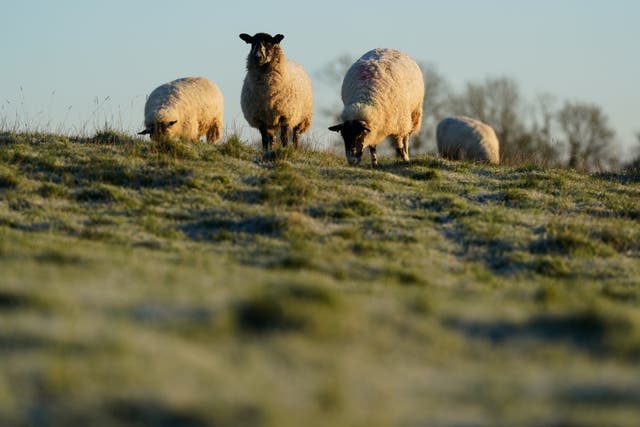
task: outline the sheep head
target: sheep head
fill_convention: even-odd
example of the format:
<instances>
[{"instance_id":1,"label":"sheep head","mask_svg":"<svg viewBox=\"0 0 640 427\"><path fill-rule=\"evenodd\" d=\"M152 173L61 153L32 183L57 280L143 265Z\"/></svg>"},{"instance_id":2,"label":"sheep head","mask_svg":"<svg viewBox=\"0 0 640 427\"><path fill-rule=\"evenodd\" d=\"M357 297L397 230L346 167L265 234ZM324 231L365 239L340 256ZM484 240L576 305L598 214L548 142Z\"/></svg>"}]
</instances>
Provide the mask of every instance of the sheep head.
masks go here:
<instances>
[{"instance_id":1,"label":"sheep head","mask_svg":"<svg viewBox=\"0 0 640 427\"><path fill-rule=\"evenodd\" d=\"M360 163L362 157L364 146L364 139L371 130L367 123L362 120L354 120L350 121L346 121L343 123L329 127L329 130L341 133L345 144L345 149L347 160L350 165L356 165Z\"/></svg>"},{"instance_id":2,"label":"sheep head","mask_svg":"<svg viewBox=\"0 0 640 427\"><path fill-rule=\"evenodd\" d=\"M279 44L285 36L281 34L279 34L272 36L266 33L258 33L253 36L243 33L238 36L248 44L251 44L251 49L247 59L247 67L249 68L260 67L271 64L274 60L278 59L282 52Z\"/></svg>"},{"instance_id":3,"label":"sheep head","mask_svg":"<svg viewBox=\"0 0 640 427\"><path fill-rule=\"evenodd\" d=\"M144 130L138 133L140 135L145 135L150 134L152 139L164 136L168 136L168 132L171 127L177 123L177 120L166 122L158 122L146 127Z\"/></svg>"}]
</instances>

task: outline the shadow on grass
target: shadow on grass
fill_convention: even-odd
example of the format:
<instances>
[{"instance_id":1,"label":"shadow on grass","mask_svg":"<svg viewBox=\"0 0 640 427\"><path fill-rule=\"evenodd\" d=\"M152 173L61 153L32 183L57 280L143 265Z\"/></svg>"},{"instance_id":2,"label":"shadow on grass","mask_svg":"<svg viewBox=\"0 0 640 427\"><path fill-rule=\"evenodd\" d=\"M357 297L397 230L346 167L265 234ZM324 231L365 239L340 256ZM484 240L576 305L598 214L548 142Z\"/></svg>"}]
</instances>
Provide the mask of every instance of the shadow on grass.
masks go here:
<instances>
[{"instance_id":1,"label":"shadow on grass","mask_svg":"<svg viewBox=\"0 0 640 427\"><path fill-rule=\"evenodd\" d=\"M44 353L54 351L66 354L85 354L91 351L90 344L58 341L50 338L37 336L32 334L19 333L0 333L0 355L7 354L24 355L29 352L35 352Z\"/></svg>"},{"instance_id":2,"label":"shadow on grass","mask_svg":"<svg viewBox=\"0 0 640 427\"><path fill-rule=\"evenodd\" d=\"M583 404L599 406L623 406L630 405L634 407L640 407L640 389L636 387L625 386L597 383L588 384L574 385L566 388L557 394L559 399L573 404Z\"/></svg>"},{"instance_id":3,"label":"shadow on grass","mask_svg":"<svg viewBox=\"0 0 640 427\"><path fill-rule=\"evenodd\" d=\"M605 172L595 173L593 176L600 179L616 182L622 184L631 184L640 182L640 167L636 168L632 168L624 170L620 172Z\"/></svg>"},{"instance_id":4,"label":"shadow on grass","mask_svg":"<svg viewBox=\"0 0 640 427\"><path fill-rule=\"evenodd\" d=\"M23 354L29 351L36 351L45 350L53 348L60 348L50 340L39 337L30 335L18 334L0 334L0 354L9 354L7 353Z\"/></svg>"},{"instance_id":5,"label":"shadow on grass","mask_svg":"<svg viewBox=\"0 0 640 427\"><path fill-rule=\"evenodd\" d=\"M329 317L333 317L340 303L338 294L325 287L295 283L288 283L284 284L272 284L264 287L254 294L237 302L234 308L234 319L239 330L251 334L258 334L312 331L320 329L325 331L333 329Z\"/></svg>"},{"instance_id":6,"label":"shadow on grass","mask_svg":"<svg viewBox=\"0 0 640 427\"><path fill-rule=\"evenodd\" d=\"M107 406L107 410L113 418L119 421L117 425L130 426L162 426L171 427L175 426L188 427L210 427L215 426L197 414L182 410L171 408L167 405L159 401L151 399L126 400L122 399L110 402Z\"/></svg>"},{"instance_id":7,"label":"shadow on grass","mask_svg":"<svg viewBox=\"0 0 640 427\"><path fill-rule=\"evenodd\" d=\"M12 161L17 164L21 174L31 178L55 183L70 182L78 184L105 183L130 188L149 187L153 188L166 187L178 187L190 183L193 178L193 171L187 167L174 165L170 167L152 163L139 164L114 158L75 159L66 165L60 162L57 155L36 155L29 153L15 153Z\"/></svg>"},{"instance_id":8,"label":"shadow on grass","mask_svg":"<svg viewBox=\"0 0 640 427\"><path fill-rule=\"evenodd\" d=\"M50 307L50 304L40 296L36 296L22 293L13 292L9 290L0 290L0 315L4 312L26 310L30 309L42 311L48 311Z\"/></svg>"},{"instance_id":9,"label":"shadow on grass","mask_svg":"<svg viewBox=\"0 0 640 427\"><path fill-rule=\"evenodd\" d=\"M221 218L215 217L201 220L184 225L180 227L181 231L189 238L196 241L215 241L227 239L231 234L240 233L245 233L255 235L273 236L277 235L283 231L286 224L284 220L273 215L260 215L252 217L235 219Z\"/></svg>"},{"instance_id":10,"label":"shadow on grass","mask_svg":"<svg viewBox=\"0 0 640 427\"><path fill-rule=\"evenodd\" d=\"M507 344L518 341L539 341L565 343L598 356L610 355L616 352L617 346L611 342L610 337L615 334L626 334L633 329L632 323L626 319L618 317L610 317L595 310L585 310L572 313L547 313L534 316L524 322L519 322L504 320L479 320L451 319L445 320L445 325L464 334L470 338L485 340L497 345ZM626 343L623 352L633 357L640 355L640 347L631 343Z\"/></svg>"},{"instance_id":11,"label":"shadow on grass","mask_svg":"<svg viewBox=\"0 0 640 427\"><path fill-rule=\"evenodd\" d=\"M32 299L27 296L7 291L0 290L0 312L5 311L11 310L15 310L31 306L38 305Z\"/></svg>"}]
</instances>

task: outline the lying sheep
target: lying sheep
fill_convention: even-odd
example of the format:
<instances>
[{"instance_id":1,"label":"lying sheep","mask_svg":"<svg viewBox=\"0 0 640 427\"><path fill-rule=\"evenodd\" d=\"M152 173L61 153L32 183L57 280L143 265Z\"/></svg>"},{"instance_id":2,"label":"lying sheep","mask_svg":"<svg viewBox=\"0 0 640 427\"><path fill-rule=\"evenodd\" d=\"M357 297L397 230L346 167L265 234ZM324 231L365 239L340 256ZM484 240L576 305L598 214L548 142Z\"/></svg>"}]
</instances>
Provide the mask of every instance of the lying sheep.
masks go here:
<instances>
[{"instance_id":1,"label":"lying sheep","mask_svg":"<svg viewBox=\"0 0 640 427\"><path fill-rule=\"evenodd\" d=\"M260 131L265 155L272 147L276 131L280 130L280 138L283 146L287 146L289 129L291 129L293 146L297 148L300 135L310 129L313 112L313 92L310 78L301 65L287 59L280 43L284 37L281 33L274 36L264 33L258 33L253 36L243 33L238 36L252 47L247 58L247 71L241 94L241 105L244 116L250 125Z\"/></svg>"},{"instance_id":2,"label":"lying sheep","mask_svg":"<svg viewBox=\"0 0 640 427\"><path fill-rule=\"evenodd\" d=\"M361 160L364 147L369 147L373 167L377 166L376 146L387 136L391 136L395 141L397 155L405 161L409 161L409 137L419 131L422 119L424 91L424 82L422 73L416 62L404 53L391 49L375 49L366 53L349 68L342 84L342 98L344 106L341 116L343 123L330 127L329 130L340 132L344 140L347 160L352 165L358 164Z\"/></svg>"},{"instance_id":3,"label":"lying sheep","mask_svg":"<svg viewBox=\"0 0 640 427\"><path fill-rule=\"evenodd\" d=\"M138 134L144 135L149 134L152 140L158 140L164 137L193 141L197 141L201 136L206 135L207 141L211 143L219 139L222 133L224 105L222 93L214 83L203 77L186 77L158 86L149 96L145 105L145 129Z\"/></svg>"},{"instance_id":4,"label":"lying sheep","mask_svg":"<svg viewBox=\"0 0 640 427\"><path fill-rule=\"evenodd\" d=\"M436 135L438 152L442 157L454 160L465 160L490 163L495 164L499 164L499 143L493 128L486 124L478 120L463 116L451 117L443 119L438 125Z\"/></svg>"}]
</instances>

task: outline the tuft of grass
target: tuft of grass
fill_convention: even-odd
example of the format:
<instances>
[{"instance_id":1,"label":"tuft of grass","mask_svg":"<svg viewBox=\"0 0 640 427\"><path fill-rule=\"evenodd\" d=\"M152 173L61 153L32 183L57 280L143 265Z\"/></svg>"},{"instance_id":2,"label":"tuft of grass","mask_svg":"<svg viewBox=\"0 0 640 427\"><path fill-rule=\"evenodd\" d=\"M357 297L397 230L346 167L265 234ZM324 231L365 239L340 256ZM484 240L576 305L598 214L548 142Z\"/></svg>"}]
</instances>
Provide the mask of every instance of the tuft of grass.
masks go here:
<instances>
[{"instance_id":1,"label":"tuft of grass","mask_svg":"<svg viewBox=\"0 0 640 427\"><path fill-rule=\"evenodd\" d=\"M410 178L417 180L426 181L435 180L439 178L439 175L437 171L433 169L429 169L425 170L419 170L412 173L411 172Z\"/></svg>"},{"instance_id":2,"label":"tuft of grass","mask_svg":"<svg viewBox=\"0 0 640 427\"><path fill-rule=\"evenodd\" d=\"M622 253L640 253L640 234L637 230L626 227L624 223L615 222L595 230L591 234L592 238L597 239L612 248L617 252Z\"/></svg>"},{"instance_id":3,"label":"tuft of grass","mask_svg":"<svg viewBox=\"0 0 640 427\"><path fill-rule=\"evenodd\" d=\"M68 196L68 190L65 186L49 182L45 182L39 187L38 192L42 197L47 198L55 198L53 197L62 198Z\"/></svg>"},{"instance_id":4,"label":"tuft of grass","mask_svg":"<svg viewBox=\"0 0 640 427\"><path fill-rule=\"evenodd\" d=\"M110 188L104 185L99 185L86 188L82 188L75 193L74 196L77 201L83 202L106 203L112 202L116 199L114 195Z\"/></svg>"},{"instance_id":5,"label":"tuft of grass","mask_svg":"<svg viewBox=\"0 0 640 427\"><path fill-rule=\"evenodd\" d=\"M0 289L0 314L8 312L12 312L20 310L31 309L43 309L47 307L47 305L41 298L37 298L29 294L21 293L13 291Z\"/></svg>"},{"instance_id":6,"label":"tuft of grass","mask_svg":"<svg viewBox=\"0 0 640 427\"><path fill-rule=\"evenodd\" d=\"M358 197L352 196L339 201L332 206L328 208L323 209L321 214L336 219L359 218L381 215L382 211L378 205Z\"/></svg>"},{"instance_id":7,"label":"tuft of grass","mask_svg":"<svg viewBox=\"0 0 640 427\"><path fill-rule=\"evenodd\" d=\"M541 238L531 244L530 249L532 253L541 254L556 254L586 256L611 256L613 251L607 246L598 241L591 238L582 227L568 223L560 223L552 222L546 226Z\"/></svg>"},{"instance_id":8,"label":"tuft of grass","mask_svg":"<svg viewBox=\"0 0 640 427\"><path fill-rule=\"evenodd\" d=\"M289 284L274 284L268 285L258 291L253 295L238 302L235 308L234 318L237 325L243 332L261 334L312 331L332 323L327 317L338 308L338 297L327 289L311 285L303 285L295 283ZM322 321L326 318L327 322Z\"/></svg>"},{"instance_id":9,"label":"tuft of grass","mask_svg":"<svg viewBox=\"0 0 640 427\"><path fill-rule=\"evenodd\" d=\"M20 183L20 179L14 171L10 170L0 170L0 190L5 189L16 189Z\"/></svg>"},{"instance_id":10,"label":"tuft of grass","mask_svg":"<svg viewBox=\"0 0 640 427\"><path fill-rule=\"evenodd\" d=\"M513 189L509 189L502 192L501 197L504 202L507 206L522 208L530 206L530 201L531 199L527 191L515 188Z\"/></svg>"},{"instance_id":11,"label":"tuft of grass","mask_svg":"<svg viewBox=\"0 0 640 427\"><path fill-rule=\"evenodd\" d=\"M37 254L34 258L39 262L44 263L48 263L58 265L78 265L84 262L84 260L81 256L74 254L68 252L57 248L53 248L51 249L47 249Z\"/></svg>"},{"instance_id":12,"label":"tuft of grass","mask_svg":"<svg viewBox=\"0 0 640 427\"><path fill-rule=\"evenodd\" d=\"M551 277L569 277L574 273L571 266L567 259L561 257L545 255L537 258L533 261L532 266L535 271L540 274Z\"/></svg>"},{"instance_id":13,"label":"tuft of grass","mask_svg":"<svg viewBox=\"0 0 640 427\"><path fill-rule=\"evenodd\" d=\"M159 155L164 155L176 160L193 160L198 158L198 154L194 144L192 142L169 138L162 138L156 141L151 141L149 150L152 154Z\"/></svg>"},{"instance_id":14,"label":"tuft of grass","mask_svg":"<svg viewBox=\"0 0 640 427\"><path fill-rule=\"evenodd\" d=\"M313 184L287 164L281 163L276 165L271 174L262 178L260 181L261 188L260 193L260 197L262 201L276 205L299 206L306 202L309 198L313 197Z\"/></svg>"},{"instance_id":15,"label":"tuft of grass","mask_svg":"<svg viewBox=\"0 0 640 427\"><path fill-rule=\"evenodd\" d=\"M114 145L122 145L127 144L132 145L136 143L137 139L118 131L111 129L105 129L96 133L89 141L95 144Z\"/></svg>"},{"instance_id":16,"label":"tuft of grass","mask_svg":"<svg viewBox=\"0 0 640 427\"><path fill-rule=\"evenodd\" d=\"M235 133L230 135L221 143L217 145L217 149L221 155L243 160L251 160L254 155L255 155L255 151L242 141L237 133Z\"/></svg>"}]
</instances>

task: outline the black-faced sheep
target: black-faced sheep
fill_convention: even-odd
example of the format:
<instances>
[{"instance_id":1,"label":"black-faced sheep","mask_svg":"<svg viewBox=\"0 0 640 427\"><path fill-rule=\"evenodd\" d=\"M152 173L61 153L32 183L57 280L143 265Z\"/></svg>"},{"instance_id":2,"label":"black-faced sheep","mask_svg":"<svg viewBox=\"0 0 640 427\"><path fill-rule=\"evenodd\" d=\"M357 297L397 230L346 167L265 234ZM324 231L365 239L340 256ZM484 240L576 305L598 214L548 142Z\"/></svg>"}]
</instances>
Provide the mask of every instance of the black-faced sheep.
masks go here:
<instances>
[{"instance_id":1,"label":"black-faced sheep","mask_svg":"<svg viewBox=\"0 0 640 427\"><path fill-rule=\"evenodd\" d=\"M145 103L145 129L138 134L144 135L149 134L152 140L158 140L164 137L193 141L197 141L201 136L206 135L207 141L211 143L219 139L222 135L224 107L223 96L217 85L203 77L185 77L162 85L153 90Z\"/></svg>"},{"instance_id":2,"label":"black-faced sheep","mask_svg":"<svg viewBox=\"0 0 640 427\"><path fill-rule=\"evenodd\" d=\"M464 160L497 164L499 163L499 142L493 128L481 121L464 116L444 118L438 125L436 133L437 147L439 153L442 157L454 160Z\"/></svg>"},{"instance_id":3,"label":"black-faced sheep","mask_svg":"<svg viewBox=\"0 0 640 427\"><path fill-rule=\"evenodd\" d=\"M421 126L423 109L424 83L422 72L414 60L402 52L391 49L375 49L366 53L350 67L343 81L341 93L344 106L341 116L343 123L330 127L330 130L340 132L344 140L347 160L352 165L360 163L365 146L370 148L372 167L377 166L376 146L389 135L395 140L397 155L405 161L409 160L409 137L418 132Z\"/></svg>"},{"instance_id":4,"label":"black-faced sheep","mask_svg":"<svg viewBox=\"0 0 640 427\"><path fill-rule=\"evenodd\" d=\"M250 125L260 131L265 155L271 148L278 129L282 145L287 146L289 129L291 129L293 146L297 148L300 135L310 129L313 112L313 92L311 80L301 65L287 59L280 43L284 37L281 33L274 36L264 33L258 33L253 36L243 33L240 38L252 46L247 58L247 71L241 94L241 106L245 118Z\"/></svg>"}]
</instances>

